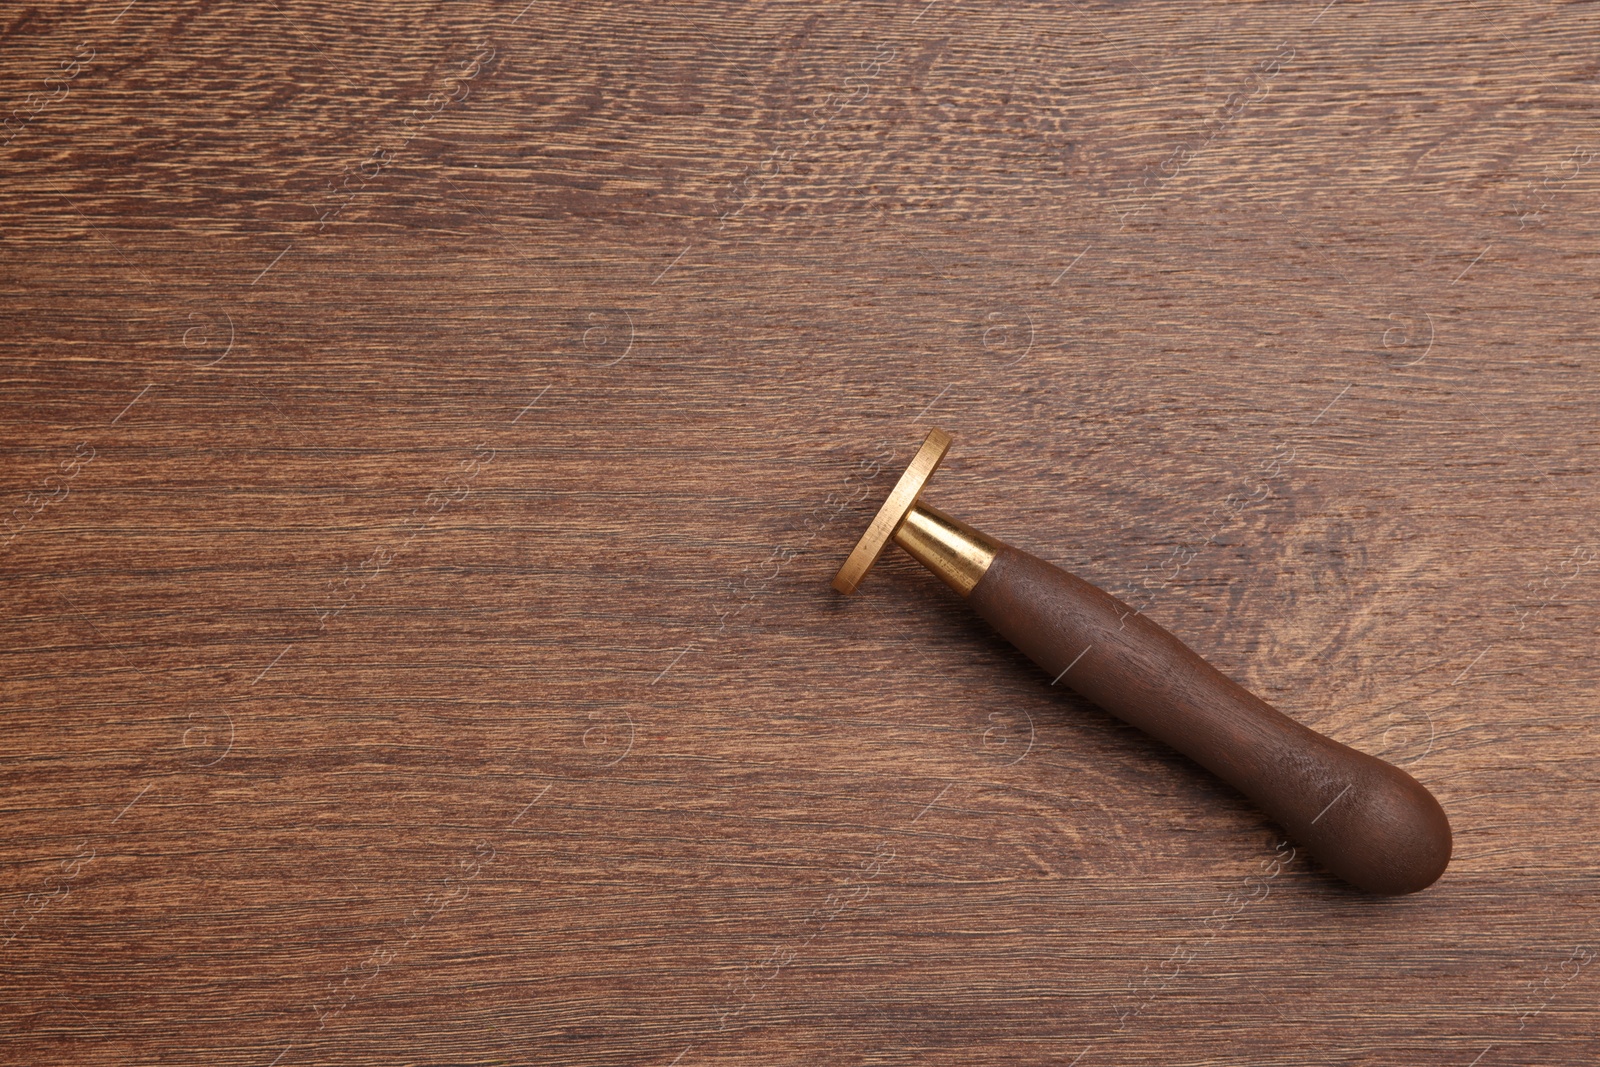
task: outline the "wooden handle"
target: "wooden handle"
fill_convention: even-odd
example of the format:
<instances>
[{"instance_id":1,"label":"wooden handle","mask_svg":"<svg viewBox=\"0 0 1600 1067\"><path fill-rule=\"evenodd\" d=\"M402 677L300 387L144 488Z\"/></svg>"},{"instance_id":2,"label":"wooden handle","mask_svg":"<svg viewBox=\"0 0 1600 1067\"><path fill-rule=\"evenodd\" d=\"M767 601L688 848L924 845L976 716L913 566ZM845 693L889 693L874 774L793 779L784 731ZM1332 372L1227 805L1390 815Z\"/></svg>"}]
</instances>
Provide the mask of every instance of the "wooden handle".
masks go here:
<instances>
[{"instance_id":1,"label":"wooden handle","mask_svg":"<svg viewBox=\"0 0 1600 1067\"><path fill-rule=\"evenodd\" d=\"M1430 792L1400 768L1332 740L1293 721L1222 674L1167 631L1098 588L1025 552L1004 545L967 599L982 616L1056 680L1201 764L1246 794L1334 873L1362 890L1400 895L1428 887L1441 875L1451 857L1451 831L1443 810Z\"/></svg>"}]
</instances>

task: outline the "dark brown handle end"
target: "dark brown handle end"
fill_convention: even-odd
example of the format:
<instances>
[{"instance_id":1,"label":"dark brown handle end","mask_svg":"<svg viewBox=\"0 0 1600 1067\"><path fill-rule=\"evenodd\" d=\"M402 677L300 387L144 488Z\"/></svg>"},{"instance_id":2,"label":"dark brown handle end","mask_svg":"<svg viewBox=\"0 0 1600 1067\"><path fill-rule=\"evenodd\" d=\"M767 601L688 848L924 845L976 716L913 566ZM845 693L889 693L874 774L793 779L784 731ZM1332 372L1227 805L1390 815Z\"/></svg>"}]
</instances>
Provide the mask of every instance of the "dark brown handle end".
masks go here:
<instances>
[{"instance_id":1,"label":"dark brown handle end","mask_svg":"<svg viewBox=\"0 0 1600 1067\"><path fill-rule=\"evenodd\" d=\"M1433 794L1406 772L1382 760L1323 738L1330 750L1327 771L1347 776L1349 780L1326 806L1302 826L1292 817L1280 817L1289 833L1308 847L1330 871L1356 887L1372 892L1393 895L1413 893L1433 885L1443 873L1451 859L1453 843L1451 829L1445 813Z\"/></svg>"}]
</instances>

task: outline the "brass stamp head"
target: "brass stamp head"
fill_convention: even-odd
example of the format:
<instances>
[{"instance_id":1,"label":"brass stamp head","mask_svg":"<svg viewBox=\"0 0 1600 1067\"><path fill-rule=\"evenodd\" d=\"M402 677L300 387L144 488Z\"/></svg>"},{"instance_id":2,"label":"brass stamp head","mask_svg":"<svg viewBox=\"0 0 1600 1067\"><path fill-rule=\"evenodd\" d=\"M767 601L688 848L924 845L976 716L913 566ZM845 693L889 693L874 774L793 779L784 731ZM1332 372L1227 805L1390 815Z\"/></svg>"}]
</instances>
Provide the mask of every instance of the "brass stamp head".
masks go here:
<instances>
[{"instance_id":1,"label":"brass stamp head","mask_svg":"<svg viewBox=\"0 0 1600 1067\"><path fill-rule=\"evenodd\" d=\"M882 552L907 514L916 503L926 484L940 464L952 441L951 436L938 429L932 429L832 581L833 589L845 594L853 593Z\"/></svg>"},{"instance_id":2,"label":"brass stamp head","mask_svg":"<svg viewBox=\"0 0 1600 1067\"><path fill-rule=\"evenodd\" d=\"M920 495L949 448L952 438L942 431L933 428L833 580L833 588L842 593L853 594L891 539L963 596L968 595L987 570L999 547L999 543L933 508L919 503Z\"/></svg>"}]
</instances>

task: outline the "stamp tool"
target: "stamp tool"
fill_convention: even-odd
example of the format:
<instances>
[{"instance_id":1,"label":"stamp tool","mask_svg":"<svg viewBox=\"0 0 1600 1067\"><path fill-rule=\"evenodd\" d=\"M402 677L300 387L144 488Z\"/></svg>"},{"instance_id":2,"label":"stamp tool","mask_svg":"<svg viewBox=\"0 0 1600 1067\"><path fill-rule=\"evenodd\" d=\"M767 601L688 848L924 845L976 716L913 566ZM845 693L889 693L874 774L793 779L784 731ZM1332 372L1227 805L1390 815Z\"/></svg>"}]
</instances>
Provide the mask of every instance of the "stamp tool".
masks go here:
<instances>
[{"instance_id":1,"label":"stamp tool","mask_svg":"<svg viewBox=\"0 0 1600 1067\"><path fill-rule=\"evenodd\" d=\"M931 571L1053 679L1190 758L1243 792L1336 875L1360 889L1381 894L1411 894L1436 882L1450 860L1452 841L1448 820L1434 796L1404 770L1304 727L1231 680L1161 626L1115 597L1052 564L1002 542L919 500L951 444L950 435L932 430L832 581L836 591L852 594L891 541Z\"/></svg>"}]
</instances>

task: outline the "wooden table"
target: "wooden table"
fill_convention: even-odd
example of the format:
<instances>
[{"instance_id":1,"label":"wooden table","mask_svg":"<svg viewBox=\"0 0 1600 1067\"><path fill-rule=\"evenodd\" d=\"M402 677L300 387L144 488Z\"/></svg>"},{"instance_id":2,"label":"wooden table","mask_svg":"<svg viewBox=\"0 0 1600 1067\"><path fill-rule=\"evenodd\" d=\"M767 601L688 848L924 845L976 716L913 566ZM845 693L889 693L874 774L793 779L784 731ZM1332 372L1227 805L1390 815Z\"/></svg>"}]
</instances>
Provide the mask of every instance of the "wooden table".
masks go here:
<instances>
[{"instance_id":1,"label":"wooden table","mask_svg":"<svg viewBox=\"0 0 1600 1067\"><path fill-rule=\"evenodd\" d=\"M10 9L4 25L2 470L0 1061L10 1064L723 1064L1578 1065L1600 1060L1600 726L1597 337L1600 13L1591 5L773 3L112 3ZM851 599L827 581L925 432L938 425L957 439L929 500L1132 601L1246 685L1312 727L1404 766L1439 795L1456 828L1454 865L1424 894L1381 900L1342 888L1229 788L1044 678L908 559L886 560Z\"/></svg>"}]
</instances>

